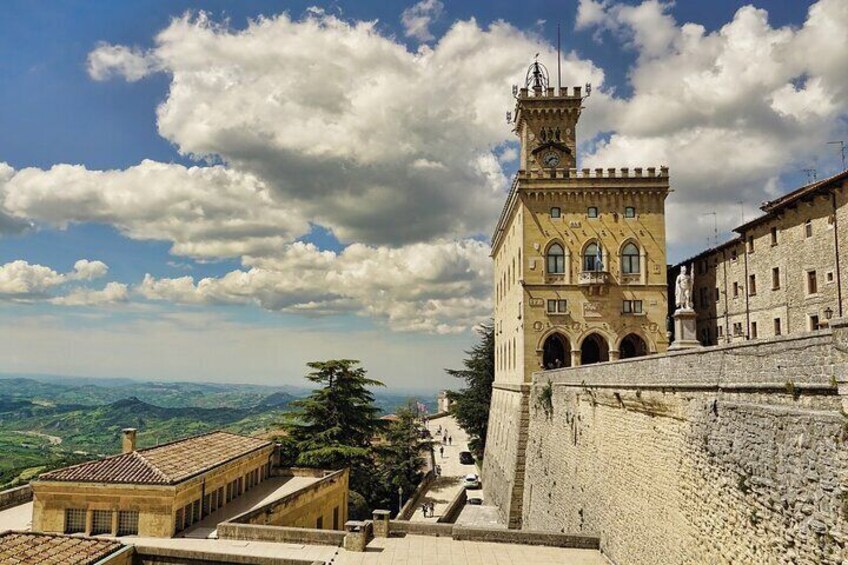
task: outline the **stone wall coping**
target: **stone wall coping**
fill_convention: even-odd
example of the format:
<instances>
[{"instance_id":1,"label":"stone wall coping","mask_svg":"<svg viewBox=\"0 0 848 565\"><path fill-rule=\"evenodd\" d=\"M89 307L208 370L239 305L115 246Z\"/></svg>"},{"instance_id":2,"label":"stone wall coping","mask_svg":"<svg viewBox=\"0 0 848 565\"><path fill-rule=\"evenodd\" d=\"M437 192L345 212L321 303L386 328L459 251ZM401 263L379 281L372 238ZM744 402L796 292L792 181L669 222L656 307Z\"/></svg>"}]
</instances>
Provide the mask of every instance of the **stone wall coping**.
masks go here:
<instances>
[{"instance_id":1,"label":"stone wall coping","mask_svg":"<svg viewBox=\"0 0 848 565\"><path fill-rule=\"evenodd\" d=\"M265 541L281 543L298 543L322 545L340 546L343 542L345 535L343 531L308 528L247 524L238 524L230 522L225 522L218 525L217 531L219 539L253 541Z\"/></svg>"},{"instance_id":2,"label":"stone wall coping","mask_svg":"<svg viewBox=\"0 0 848 565\"><path fill-rule=\"evenodd\" d=\"M461 488L450 502L442 514L437 520L437 523L454 523L459 516L467 501L467 492L465 488Z\"/></svg>"},{"instance_id":3,"label":"stone wall coping","mask_svg":"<svg viewBox=\"0 0 848 565\"><path fill-rule=\"evenodd\" d=\"M845 330L826 329L814 332L657 354L596 364L540 371L533 374L533 387L549 383L553 386L578 386L632 388L757 391L785 390L790 382L793 388L824 393L837 393L838 364L848 360L848 351L843 355L834 345L835 332L842 334ZM833 358L832 364L804 364L797 355L812 348L826 350L825 358ZM758 359L756 368L752 369L746 359ZM700 369L710 366L714 370L706 371Z\"/></svg>"},{"instance_id":4,"label":"stone wall coping","mask_svg":"<svg viewBox=\"0 0 848 565\"><path fill-rule=\"evenodd\" d=\"M32 487L28 484L8 489L0 492L0 510L1 510L22 504L32 500L33 496Z\"/></svg>"},{"instance_id":5,"label":"stone wall coping","mask_svg":"<svg viewBox=\"0 0 848 565\"><path fill-rule=\"evenodd\" d=\"M311 560L281 557L273 557L217 553L213 551L190 550L168 547L163 547L140 545L135 545L136 555L142 558L146 556L153 557L180 559L211 564L220 563L224 565L230 564L247 565L314 565L319 564L324 565L325 562Z\"/></svg>"}]
</instances>

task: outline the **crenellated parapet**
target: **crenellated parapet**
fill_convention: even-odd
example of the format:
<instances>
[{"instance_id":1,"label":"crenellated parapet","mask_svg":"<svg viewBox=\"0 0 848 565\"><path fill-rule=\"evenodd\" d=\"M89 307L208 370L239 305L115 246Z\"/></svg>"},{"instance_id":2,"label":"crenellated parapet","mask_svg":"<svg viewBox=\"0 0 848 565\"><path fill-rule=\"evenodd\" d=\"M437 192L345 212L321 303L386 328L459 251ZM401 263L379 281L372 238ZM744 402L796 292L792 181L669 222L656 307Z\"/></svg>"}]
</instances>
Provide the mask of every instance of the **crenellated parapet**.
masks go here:
<instances>
[{"instance_id":1,"label":"crenellated parapet","mask_svg":"<svg viewBox=\"0 0 848 565\"><path fill-rule=\"evenodd\" d=\"M658 167L610 168L584 168L580 169L574 168L563 168L519 170L516 175L519 180L528 179L627 179L650 178L669 178L669 169L665 166Z\"/></svg>"}]
</instances>

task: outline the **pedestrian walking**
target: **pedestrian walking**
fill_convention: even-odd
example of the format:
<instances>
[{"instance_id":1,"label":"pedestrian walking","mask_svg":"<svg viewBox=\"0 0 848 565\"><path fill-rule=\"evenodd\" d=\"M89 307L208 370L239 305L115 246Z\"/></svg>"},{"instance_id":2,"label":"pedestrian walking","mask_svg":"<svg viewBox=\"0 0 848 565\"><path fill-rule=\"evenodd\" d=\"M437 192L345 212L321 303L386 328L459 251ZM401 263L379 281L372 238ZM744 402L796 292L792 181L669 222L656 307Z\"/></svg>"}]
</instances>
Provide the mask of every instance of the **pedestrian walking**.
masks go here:
<instances>
[{"instance_id":1,"label":"pedestrian walking","mask_svg":"<svg viewBox=\"0 0 848 565\"><path fill-rule=\"evenodd\" d=\"M422 512L422 513L425 518L427 517L428 507L427 503L426 502L421 504Z\"/></svg>"},{"instance_id":2,"label":"pedestrian walking","mask_svg":"<svg viewBox=\"0 0 848 565\"><path fill-rule=\"evenodd\" d=\"M451 445L452 445L452 436L449 436L448 439L448 444Z\"/></svg>"},{"instance_id":3,"label":"pedestrian walking","mask_svg":"<svg viewBox=\"0 0 848 565\"><path fill-rule=\"evenodd\" d=\"M444 446L440 446L440 457L443 458L444 458Z\"/></svg>"}]
</instances>

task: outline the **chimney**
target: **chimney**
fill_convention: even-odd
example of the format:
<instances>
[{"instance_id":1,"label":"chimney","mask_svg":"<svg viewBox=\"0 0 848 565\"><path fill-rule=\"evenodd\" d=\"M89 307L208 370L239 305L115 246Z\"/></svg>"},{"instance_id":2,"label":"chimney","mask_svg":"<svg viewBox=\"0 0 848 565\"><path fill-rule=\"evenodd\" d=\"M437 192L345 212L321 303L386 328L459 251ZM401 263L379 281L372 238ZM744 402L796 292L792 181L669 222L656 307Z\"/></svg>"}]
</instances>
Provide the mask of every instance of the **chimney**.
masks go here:
<instances>
[{"instance_id":1,"label":"chimney","mask_svg":"<svg viewBox=\"0 0 848 565\"><path fill-rule=\"evenodd\" d=\"M128 453L136 451L136 439L137 429L133 428L126 428L122 430L122 453Z\"/></svg>"}]
</instances>

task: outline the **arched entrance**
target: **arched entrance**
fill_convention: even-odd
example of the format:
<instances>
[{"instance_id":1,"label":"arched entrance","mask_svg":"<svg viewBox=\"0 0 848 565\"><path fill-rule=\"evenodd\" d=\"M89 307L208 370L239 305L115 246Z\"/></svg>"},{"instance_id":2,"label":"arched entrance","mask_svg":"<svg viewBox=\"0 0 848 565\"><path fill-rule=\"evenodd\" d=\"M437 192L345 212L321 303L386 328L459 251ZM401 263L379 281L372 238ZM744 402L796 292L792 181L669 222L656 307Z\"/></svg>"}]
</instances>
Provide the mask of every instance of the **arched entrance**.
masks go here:
<instances>
[{"instance_id":1,"label":"arched entrance","mask_svg":"<svg viewBox=\"0 0 848 565\"><path fill-rule=\"evenodd\" d=\"M581 365L585 365L609 361L609 348L607 340L602 336L596 333L592 333L583 340L581 347Z\"/></svg>"},{"instance_id":2,"label":"arched entrance","mask_svg":"<svg viewBox=\"0 0 848 565\"><path fill-rule=\"evenodd\" d=\"M550 369L570 366L570 344L568 339L564 336L555 332L545 340L543 347L543 368Z\"/></svg>"},{"instance_id":3,"label":"arched entrance","mask_svg":"<svg viewBox=\"0 0 848 565\"><path fill-rule=\"evenodd\" d=\"M624 337L621 342L619 347L620 359L632 358L647 355L648 353L648 348L644 339L639 335L631 333Z\"/></svg>"}]
</instances>

